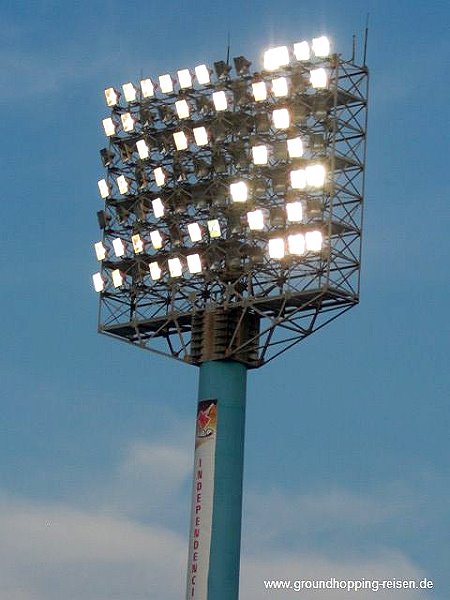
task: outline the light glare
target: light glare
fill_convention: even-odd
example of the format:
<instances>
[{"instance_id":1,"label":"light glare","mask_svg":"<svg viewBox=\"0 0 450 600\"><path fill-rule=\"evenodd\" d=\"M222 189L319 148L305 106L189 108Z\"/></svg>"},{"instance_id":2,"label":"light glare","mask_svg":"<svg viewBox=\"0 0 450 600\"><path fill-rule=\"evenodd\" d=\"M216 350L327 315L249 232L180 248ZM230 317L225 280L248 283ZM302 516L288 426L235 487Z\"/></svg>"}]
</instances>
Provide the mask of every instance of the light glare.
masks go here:
<instances>
[{"instance_id":1,"label":"light glare","mask_svg":"<svg viewBox=\"0 0 450 600\"><path fill-rule=\"evenodd\" d=\"M149 156L149 149L145 141L146 140L140 139L136 144L137 149L139 156L142 160L147 159Z\"/></svg>"},{"instance_id":2,"label":"light glare","mask_svg":"<svg viewBox=\"0 0 450 600\"><path fill-rule=\"evenodd\" d=\"M134 86L131 82L122 85L122 87L124 94L125 100L128 102L132 102L136 101L136 90Z\"/></svg>"},{"instance_id":3,"label":"light glare","mask_svg":"<svg viewBox=\"0 0 450 600\"><path fill-rule=\"evenodd\" d=\"M210 82L210 74L208 69L206 65L203 64L196 67L195 68L195 72L198 83L202 85L207 84Z\"/></svg>"},{"instance_id":4,"label":"light glare","mask_svg":"<svg viewBox=\"0 0 450 600\"><path fill-rule=\"evenodd\" d=\"M105 179L102 179L98 181L98 186L101 198L106 198L109 196L110 192L109 185Z\"/></svg>"},{"instance_id":5,"label":"light glare","mask_svg":"<svg viewBox=\"0 0 450 600\"><path fill-rule=\"evenodd\" d=\"M252 153L253 161L255 165L262 165L267 164L268 160L268 150L266 145L260 145L252 147Z\"/></svg>"},{"instance_id":6,"label":"light glare","mask_svg":"<svg viewBox=\"0 0 450 600\"><path fill-rule=\"evenodd\" d=\"M124 195L128 193L129 189L129 186L128 181L124 175L120 175L117 179L117 183L118 187L120 193Z\"/></svg>"},{"instance_id":7,"label":"light glare","mask_svg":"<svg viewBox=\"0 0 450 600\"><path fill-rule=\"evenodd\" d=\"M310 47L308 42L306 41L301 41L303 42L295 43L294 46L294 54L297 60L300 61L308 61L310 58Z\"/></svg>"},{"instance_id":8,"label":"light glare","mask_svg":"<svg viewBox=\"0 0 450 600\"><path fill-rule=\"evenodd\" d=\"M288 95L288 83L286 78L284 77L280 77L272 80L272 91L275 97L283 97Z\"/></svg>"},{"instance_id":9,"label":"light glare","mask_svg":"<svg viewBox=\"0 0 450 600\"><path fill-rule=\"evenodd\" d=\"M227 109L227 99L226 95L224 91L217 91L212 94L214 105L217 111L223 111Z\"/></svg>"},{"instance_id":10,"label":"light glare","mask_svg":"<svg viewBox=\"0 0 450 600\"><path fill-rule=\"evenodd\" d=\"M192 242L197 242L201 241L202 237L202 234L201 229L198 223L191 223L189 224L188 225L188 230L190 238Z\"/></svg>"},{"instance_id":11,"label":"light glare","mask_svg":"<svg viewBox=\"0 0 450 600\"><path fill-rule=\"evenodd\" d=\"M244 181L240 181L235 183L230 184L230 192L233 202L246 202L248 197L248 189L247 185Z\"/></svg>"},{"instance_id":12,"label":"light glare","mask_svg":"<svg viewBox=\"0 0 450 600\"><path fill-rule=\"evenodd\" d=\"M192 78L189 69L182 69L177 72L180 88L184 89L187 88L191 88L192 86Z\"/></svg>"},{"instance_id":13,"label":"light glare","mask_svg":"<svg viewBox=\"0 0 450 600\"><path fill-rule=\"evenodd\" d=\"M312 49L316 57L320 58L324 58L329 56L330 52L330 44L329 39L325 36L321 36L312 40Z\"/></svg>"},{"instance_id":14,"label":"light glare","mask_svg":"<svg viewBox=\"0 0 450 600\"><path fill-rule=\"evenodd\" d=\"M256 209L247 213L247 217L250 230L262 230L264 227L264 217L263 213L261 209Z\"/></svg>"},{"instance_id":15,"label":"light glare","mask_svg":"<svg viewBox=\"0 0 450 600\"><path fill-rule=\"evenodd\" d=\"M216 238L221 236L221 230L219 222L217 219L207 221L209 234L211 238Z\"/></svg>"},{"instance_id":16,"label":"light glare","mask_svg":"<svg viewBox=\"0 0 450 600\"><path fill-rule=\"evenodd\" d=\"M119 269L114 269L111 273L113 284L115 288L121 287L123 285L123 281L124 279Z\"/></svg>"},{"instance_id":17,"label":"light glare","mask_svg":"<svg viewBox=\"0 0 450 600\"><path fill-rule=\"evenodd\" d=\"M172 92L173 92L173 81L170 75L171 74L164 74L166 75L159 76L159 82L160 88L162 93L168 94Z\"/></svg>"},{"instance_id":18,"label":"light glare","mask_svg":"<svg viewBox=\"0 0 450 600\"><path fill-rule=\"evenodd\" d=\"M324 166L320 164L315 165L311 165L306 167L306 182L308 186L318 188L323 186L325 181L326 172Z\"/></svg>"},{"instance_id":19,"label":"light glare","mask_svg":"<svg viewBox=\"0 0 450 600\"><path fill-rule=\"evenodd\" d=\"M190 273L194 274L199 273L202 271L202 267L201 260L199 254L195 254L191 255L187 255L187 262Z\"/></svg>"},{"instance_id":20,"label":"light glare","mask_svg":"<svg viewBox=\"0 0 450 600\"><path fill-rule=\"evenodd\" d=\"M295 158L303 156L303 143L300 137L295 137L297 138L292 138L287 140L287 144L288 152L290 158Z\"/></svg>"},{"instance_id":21,"label":"light glare","mask_svg":"<svg viewBox=\"0 0 450 600\"><path fill-rule=\"evenodd\" d=\"M289 52L287 46L281 46L279 47L271 48L264 53L264 69L268 71L273 71L277 69L282 66L285 66L289 64Z\"/></svg>"},{"instance_id":22,"label":"light glare","mask_svg":"<svg viewBox=\"0 0 450 600\"><path fill-rule=\"evenodd\" d=\"M272 114L274 126L279 129L285 129L289 128L290 124L290 117L288 109L284 108L274 110Z\"/></svg>"},{"instance_id":23,"label":"light glare","mask_svg":"<svg viewBox=\"0 0 450 600\"><path fill-rule=\"evenodd\" d=\"M113 107L117 105L119 99L119 95L113 87L111 87L104 90L105 97L106 99L106 103L108 107Z\"/></svg>"},{"instance_id":24,"label":"light glare","mask_svg":"<svg viewBox=\"0 0 450 600\"><path fill-rule=\"evenodd\" d=\"M291 186L294 189L306 189L306 171L303 169L297 169L299 170L294 170L290 172L290 176Z\"/></svg>"},{"instance_id":25,"label":"light glare","mask_svg":"<svg viewBox=\"0 0 450 600\"><path fill-rule=\"evenodd\" d=\"M300 234L293 234L288 236L288 249L290 254L297 255L303 255L305 251L305 238L303 234L299 233Z\"/></svg>"},{"instance_id":26,"label":"light glare","mask_svg":"<svg viewBox=\"0 0 450 600\"><path fill-rule=\"evenodd\" d=\"M184 132L182 131L178 131L180 132L175 132L173 135L174 140L177 150L183 150L187 149L188 145L188 141L186 136Z\"/></svg>"},{"instance_id":27,"label":"light glare","mask_svg":"<svg viewBox=\"0 0 450 600\"><path fill-rule=\"evenodd\" d=\"M310 80L312 87L317 89L326 88L328 81L328 77L327 73L325 69L321 67L322 68L312 69L310 72Z\"/></svg>"},{"instance_id":28,"label":"light glare","mask_svg":"<svg viewBox=\"0 0 450 600\"><path fill-rule=\"evenodd\" d=\"M152 80L148 78L140 81L142 96L145 98L153 97L154 95L154 86Z\"/></svg>"},{"instance_id":29,"label":"light glare","mask_svg":"<svg viewBox=\"0 0 450 600\"><path fill-rule=\"evenodd\" d=\"M321 251L322 247L323 239L321 231L310 231L305 234L306 250L310 251L317 252Z\"/></svg>"},{"instance_id":30,"label":"light glare","mask_svg":"<svg viewBox=\"0 0 450 600\"><path fill-rule=\"evenodd\" d=\"M173 277L180 277L182 274L182 267L181 262L179 258L175 257L176 258L172 258L168 259L168 264L170 275Z\"/></svg>"},{"instance_id":31,"label":"light glare","mask_svg":"<svg viewBox=\"0 0 450 600\"><path fill-rule=\"evenodd\" d=\"M150 236L153 247L156 251L162 248L163 242L162 236L158 230L153 230L155 231L150 232Z\"/></svg>"},{"instance_id":32,"label":"light glare","mask_svg":"<svg viewBox=\"0 0 450 600\"><path fill-rule=\"evenodd\" d=\"M165 180L165 174L162 168L158 167L153 171L154 175L156 184L160 187L164 186Z\"/></svg>"},{"instance_id":33,"label":"light glare","mask_svg":"<svg viewBox=\"0 0 450 600\"><path fill-rule=\"evenodd\" d=\"M179 118L182 119L188 118L190 114L190 110L187 101L183 99L175 102L176 111Z\"/></svg>"},{"instance_id":34,"label":"light glare","mask_svg":"<svg viewBox=\"0 0 450 600\"><path fill-rule=\"evenodd\" d=\"M252 88L253 94L255 101L262 101L266 100L267 96L267 92L266 83L263 81L259 82L257 82L252 84Z\"/></svg>"},{"instance_id":35,"label":"light glare","mask_svg":"<svg viewBox=\"0 0 450 600\"><path fill-rule=\"evenodd\" d=\"M203 146L208 144L208 137L207 130L203 127L198 127L193 129L194 136L196 144L199 146Z\"/></svg>"},{"instance_id":36,"label":"light glare","mask_svg":"<svg viewBox=\"0 0 450 600\"><path fill-rule=\"evenodd\" d=\"M134 129L134 120L132 116L129 112L125 113L121 115L121 120L123 128L125 132L132 132Z\"/></svg>"},{"instance_id":37,"label":"light glare","mask_svg":"<svg viewBox=\"0 0 450 600\"><path fill-rule=\"evenodd\" d=\"M294 201L286 204L287 217L289 221L294 222L301 222L303 218L303 208L302 203L298 201Z\"/></svg>"},{"instance_id":38,"label":"light glare","mask_svg":"<svg viewBox=\"0 0 450 600\"><path fill-rule=\"evenodd\" d=\"M120 238L115 238L112 243L113 247L116 257L121 257L125 254L126 248L125 250L125 245L122 239Z\"/></svg>"},{"instance_id":39,"label":"light glare","mask_svg":"<svg viewBox=\"0 0 450 600\"><path fill-rule=\"evenodd\" d=\"M156 262L152 262L150 263L149 264L149 269L152 280L159 280L161 277L161 270L158 263Z\"/></svg>"},{"instance_id":40,"label":"light glare","mask_svg":"<svg viewBox=\"0 0 450 600\"><path fill-rule=\"evenodd\" d=\"M95 251L96 255L98 261L101 261L105 259L106 255L106 249L102 242L101 241L94 244Z\"/></svg>"},{"instance_id":41,"label":"light glare","mask_svg":"<svg viewBox=\"0 0 450 600\"><path fill-rule=\"evenodd\" d=\"M102 277L100 272L96 272L98 273L93 274L92 278L95 291L99 292L103 291L104 287L104 281Z\"/></svg>"},{"instance_id":42,"label":"light glare","mask_svg":"<svg viewBox=\"0 0 450 600\"><path fill-rule=\"evenodd\" d=\"M115 124L114 123L111 117L110 117L103 119L102 123L106 135L109 137L115 134L116 130Z\"/></svg>"},{"instance_id":43,"label":"light glare","mask_svg":"<svg viewBox=\"0 0 450 600\"><path fill-rule=\"evenodd\" d=\"M163 204L161 198L157 198L153 200L152 201L152 206L154 214L156 218L160 218L164 216L165 209Z\"/></svg>"},{"instance_id":44,"label":"light glare","mask_svg":"<svg viewBox=\"0 0 450 600\"><path fill-rule=\"evenodd\" d=\"M144 250L144 244L139 234L134 234L131 239L133 245L133 249L136 255L137 254L142 253Z\"/></svg>"},{"instance_id":45,"label":"light glare","mask_svg":"<svg viewBox=\"0 0 450 600\"><path fill-rule=\"evenodd\" d=\"M285 246L283 238L271 238L268 243L269 254L270 258L279 259L284 258L285 254Z\"/></svg>"}]
</instances>

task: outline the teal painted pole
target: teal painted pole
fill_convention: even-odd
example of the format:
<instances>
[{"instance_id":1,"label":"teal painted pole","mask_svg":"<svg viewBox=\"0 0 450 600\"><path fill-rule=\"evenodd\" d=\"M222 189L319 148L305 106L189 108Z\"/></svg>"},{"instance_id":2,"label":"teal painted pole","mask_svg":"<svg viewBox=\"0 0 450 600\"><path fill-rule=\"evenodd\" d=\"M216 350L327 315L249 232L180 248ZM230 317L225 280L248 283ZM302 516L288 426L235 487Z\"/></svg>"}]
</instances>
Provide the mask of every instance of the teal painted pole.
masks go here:
<instances>
[{"instance_id":1,"label":"teal painted pole","mask_svg":"<svg viewBox=\"0 0 450 600\"><path fill-rule=\"evenodd\" d=\"M215 463L213 513L208 582L208 600L239 600L239 578L242 508L242 493L245 423L246 381L247 369L245 365L234 361L219 360L205 362L200 367L199 390L199 400L217 399L217 433Z\"/></svg>"}]
</instances>

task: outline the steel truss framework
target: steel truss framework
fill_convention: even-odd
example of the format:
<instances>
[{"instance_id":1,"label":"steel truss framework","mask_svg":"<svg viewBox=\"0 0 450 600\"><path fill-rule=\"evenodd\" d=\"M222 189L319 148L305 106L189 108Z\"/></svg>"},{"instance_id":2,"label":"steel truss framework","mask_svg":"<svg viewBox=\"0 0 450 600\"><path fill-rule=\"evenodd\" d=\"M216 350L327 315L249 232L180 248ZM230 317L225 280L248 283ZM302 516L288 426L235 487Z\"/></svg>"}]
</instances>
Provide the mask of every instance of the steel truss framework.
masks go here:
<instances>
[{"instance_id":1,"label":"steel truss framework","mask_svg":"<svg viewBox=\"0 0 450 600\"><path fill-rule=\"evenodd\" d=\"M138 96L135 102L112 108L112 118L116 125L127 111L135 121L133 132L116 131L102 155L111 192L100 215L104 231L103 243L109 252L101 264L105 286L100 295L99 331L156 352L198 365L204 358L195 347L200 335L209 335L201 323L209 315L235 315L228 321L221 354L258 368L358 303L359 295L368 80L368 69L335 55L315 62L294 62L274 73L245 73L232 77L228 74L212 83L146 99ZM313 230L322 232L323 250L271 259L267 251L268 239ZM322 189L291 189L289 171L318 163L324 165L328 176ZM195 251L202 259L202 273L170 277L167 268L168 258L176 256L183 260ZM249 197L245 203L232 203L229 194L229 183L242 180L248 183ZM313 89L308 81L311 68L325 67L329 82L325 89ZM292 200L302 201L303 222L293 224L286 219L285 203ZM288 108L291 122L289 129L276 129L270 119L273 109ZM248 228L247 211L261 208L265 216L264 230L253 231ZM287 77L290 89L288 97L276 97L269 92L274 77ZM286 150L286 140L299 135L305 148L302 158L290 158ZM251 147L263 144L270 149L267 165L253 165ZM251 92L254 81L265 81L269 90L267 99L256 103ZM228 110L217 112L210 97L217 90L226 91ZM196 147L191 130L204 125L209 137L208 145ZM186 226L194 221L202 225L202 241L191 243ZM178 119L174 102L185 98L191 111L187 119ZM189 143L187 150L175 150L173 132L184 131ZM121 238L126 244L126 254L118 259L110 249L114 238ZM215 238L208 236L207 220L218 219L222 236ZM150 242L150 232L157 229L163 237L163 247L155 251ZM151 279L148 264L156 260L163 271L160 280ZM165 208L164 216L156 219L151 204L160 197ZM144 252L134 253L130 238L137 233L144 243ZM118 193L117 176L124 175L130 187L126 195ZM124 278L121 286L115 288L110 281L111 270L119 270ZM148 158L140 159L135 144L144 139L149 150ZM155 184L153 169L162 167L166 181L161 188ZM250 319L252 324L242 336L242 324Z\"/></svg>"}]
</instances>

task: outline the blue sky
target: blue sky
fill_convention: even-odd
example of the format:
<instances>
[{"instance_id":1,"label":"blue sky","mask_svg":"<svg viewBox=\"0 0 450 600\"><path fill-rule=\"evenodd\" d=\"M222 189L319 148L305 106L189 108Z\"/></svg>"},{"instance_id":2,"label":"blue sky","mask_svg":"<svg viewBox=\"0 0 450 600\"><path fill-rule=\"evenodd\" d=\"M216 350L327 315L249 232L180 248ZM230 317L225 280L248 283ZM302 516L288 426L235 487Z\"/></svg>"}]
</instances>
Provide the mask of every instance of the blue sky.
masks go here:
<instances>
[{"instance_id":1,"label":"blue sky","mask_svg":"<svg viewBox=\"0 0 450 600\"><path fill-rule=\"evenodd\" d=\"M95 185L102 172L98 151L105 144L100 122L105 115L103 88L192 65L225 58L227 31L231 31L231 56L244 54L257 64L266 46L328 33L338 51L350 55L352 33L360 40L370 11L369 56L371 84L361 305L268 366L249 374L242 581L243 597L250 600L262 598L262 580L271 577L429 577L437 584L433 593L396 593L397 599L447 600L450 591L449 418L448 223L448 25L450 13L447 3L405 1L227 2L54 2L50 1L5 4L0 25L3 195L2 274L2 386L0 452L0 592L1 600L134 600L183 598L197 370L116 342L96 333L97 300L89 279L96 266L92 245L99 237L95 213L101 207Z\"/></svg>"}]
</instances>

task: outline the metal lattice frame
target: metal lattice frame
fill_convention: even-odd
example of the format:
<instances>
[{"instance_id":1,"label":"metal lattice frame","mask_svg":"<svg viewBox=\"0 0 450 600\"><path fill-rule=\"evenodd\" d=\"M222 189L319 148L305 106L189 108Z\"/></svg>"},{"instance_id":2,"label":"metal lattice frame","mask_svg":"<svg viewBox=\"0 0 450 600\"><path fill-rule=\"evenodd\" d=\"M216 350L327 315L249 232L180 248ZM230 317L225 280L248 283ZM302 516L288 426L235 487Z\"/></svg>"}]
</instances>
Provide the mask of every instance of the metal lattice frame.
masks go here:
<instances>
[{"instance_id":1,"label":"metal lattice frame","mask_svg":"<svg viewBox=\"0 0 450 600\"><path fill-rule=\"evenodd\" d=\"M358 303L359 296L360 262L368 81L368 69L336 56L304 63L295 61L273 73L242 74L233 78L228 75L214 83L132 102L112 109L112 119L120 124L120 116L129 111L136 123L132 133L118 132L110 137L110 146L103 154L111 195L105 200L103 244L110 250L101 267L105 286L100 295L99 331L141 347L198 365L203 360L195 348L196 325L208 314L234 314L222 354L240 360L246 347L252 350L243 360L251 367L261 366ZM270 258L266 249L269 238L313 230L321 232L324 240L322 250L276 260ZM328 177L322 189L293 190L290 185L289 171L318 163L325 165ZM253 81L265 81L269 89L272 78L286 76L291 90L287 99L269 95L265 101L255 102L250 89ZM170 278L166 267L168 258L178 256L183 262L193 251L202 257L203 272L193 275L186 270L181 278ZM233 203L229 196L229 183L239 180L247 181L250 196L246 203ZM286 221L285 203L293 199L302 201L305 216L300 224ZM270 117L273 108L288 107L292 123L288 130L274 128ZM250 231L245 214L257 207L266 212L266 223L263 231ZM311 68L324 67L329 75L327 89L313 89L308 81ZM300 135L306 150L301 158L290 159L286 151L286 139ZM251 146L265 143L270 149L268 165L254 165L251 159ZM211 93L223 89L228 96L229 110L216 112L211 104ZM187 224L195 221L206 227L202 241L194 244L187 234ZM210 144L199 148L193 143L192 128L201 126L207 128ZM190 141L188 149L176 151L172 133L183 130ZM174 102L186 98L191 110L189 119L178 119ZM120 238L127 243L127 253L119 259L110 251L113 238ZM149 240L149 232L157 228L165 239L162 249L154 250ZM220 222L221 238L208 237L206 222L214 218ZM166 208L163 218L155 218L151 201L159 196ZM137 232L145 244L143 253L135 254L129 240ZM131 188L126 196L117 192L117 176L124 174ZM149 263L156 260L162 269L162 278L153 282L149 273ZM152 170L162 166L167 180L162 188L156 185ZM136 153L136 143L143 138L149 150L149 157L143 160ZM124 275L123 285L115 289L110 280L111 271L117 269ZM240 335L243 321L253 320L245 336Z\"/></svg>"}]
</instances>

